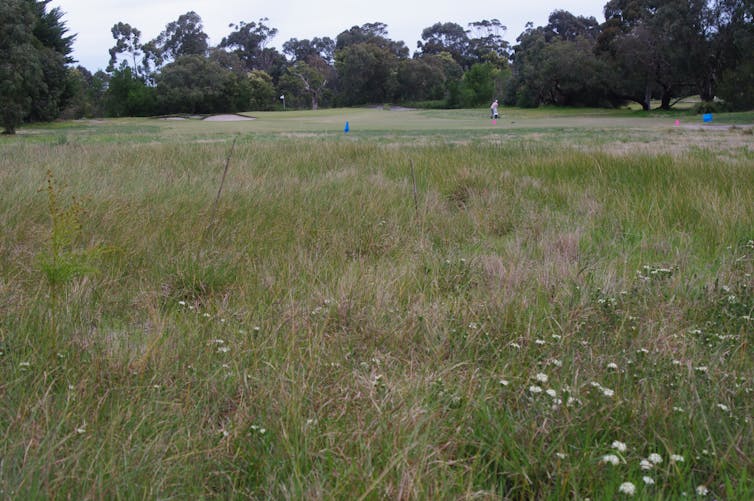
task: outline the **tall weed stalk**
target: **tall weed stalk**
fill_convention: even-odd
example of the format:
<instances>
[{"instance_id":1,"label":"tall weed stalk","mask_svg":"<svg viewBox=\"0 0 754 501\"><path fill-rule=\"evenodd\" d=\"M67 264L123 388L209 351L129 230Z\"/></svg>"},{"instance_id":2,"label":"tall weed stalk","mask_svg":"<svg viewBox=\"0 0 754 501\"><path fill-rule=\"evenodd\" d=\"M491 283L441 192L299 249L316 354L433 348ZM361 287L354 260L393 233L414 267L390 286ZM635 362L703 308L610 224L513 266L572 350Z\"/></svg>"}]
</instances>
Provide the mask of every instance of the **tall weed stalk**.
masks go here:
<instances>
[{"instance_id":1,"label":"tall weed stalk","mask_svg":"<svg viewBox=\"0 0 754 501\"><path fill-rule=\"evenodd\" d=\"M53 349L57 349L60 303L66 287L75 277L96 272L96 268L92 264L95 257L100 251L99 247L86 249L79 246L82 227L81 220L85 213L83 205L74 195L68 203L61 203L60 196L62 188L57 184L52 171L48 170L46 177L46 187L42 190L46 191L51 225L48 243L48 247L39 254L39 266L49 289L49 308L50 330L53 342Z\"/></svg>"}]
</instances>

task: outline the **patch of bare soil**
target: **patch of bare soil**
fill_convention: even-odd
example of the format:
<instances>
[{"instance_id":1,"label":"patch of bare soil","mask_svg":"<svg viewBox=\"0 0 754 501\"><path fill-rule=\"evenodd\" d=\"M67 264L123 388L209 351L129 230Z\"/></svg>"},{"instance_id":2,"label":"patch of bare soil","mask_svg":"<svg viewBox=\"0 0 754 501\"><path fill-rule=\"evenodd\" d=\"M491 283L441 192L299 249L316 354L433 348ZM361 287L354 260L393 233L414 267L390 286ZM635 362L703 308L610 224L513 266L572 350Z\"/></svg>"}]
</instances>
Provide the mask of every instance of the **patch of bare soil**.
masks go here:
<instances>
[{"instance_id":1,"label":"patch of bare soil","mask_svg":"<svg viewBox=\"0 0 754 501\"><path fill-rule=\"evenodd\" d=\"M209 116L203 119L205 121L219 121L223 122L236 121L245 121L254 120L257 118L244 116L243 115L231 114L221 114L219 115L215 115Z\"/></svg>"},{"instance_id":2,"label":"patch of bare soil","mask_svg":"<svg viewBox=\"0 0 754 501\"><path fill-rule=\"evenodd\" d=\"M754 141L751 134L746 133L744 129L719 125L717 128L688 126L675 129L669 134L658 135L650 140L634 140L606 143L596 148L617 155L626 155L640 153L652 154L664 153L676 156L684 155L695 150L704 150L717 152L719 157L728 156L735 159L742 151L754 152Z\"/></svg>"}]
</instances>

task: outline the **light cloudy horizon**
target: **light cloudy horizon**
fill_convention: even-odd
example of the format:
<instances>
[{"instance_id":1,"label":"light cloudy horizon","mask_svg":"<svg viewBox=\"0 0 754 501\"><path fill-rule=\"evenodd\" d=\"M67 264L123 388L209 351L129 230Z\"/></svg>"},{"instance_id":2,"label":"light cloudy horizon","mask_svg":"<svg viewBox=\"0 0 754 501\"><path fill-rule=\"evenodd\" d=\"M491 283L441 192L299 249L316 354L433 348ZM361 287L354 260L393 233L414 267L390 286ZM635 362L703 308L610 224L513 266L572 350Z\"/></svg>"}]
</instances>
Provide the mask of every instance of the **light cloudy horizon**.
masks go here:
<instances>
[{"instance_id":1,"label":"light cloudy horizon","mask_svg":"<svg viewBox=\"0 0 754 501\"><path fill-rule=\"evenodd\" d=\"M258 22L260 18L268 18L265 24L279 31L269 45L280 49L283 43L291 38L306 39L317 37L334 37L351 27L373 22L381 22L387 25L389 39L404 42L413 53L424 29L438 22L453 22L465 27L472 22L487 19L497 19L509 29L502 36L513 45L528 21L538 26L546 24L550 13L556 10L566 10L577 16L593 16L600 22L604 21L603 8L607 0L575 0L569 1L531 0L527 2L516 2L483 0L461 4L447 0L414 3L396 0L384 0L367 4L342 0L326 0L319 2L304 0L283 0L276 2L237 0L52 0L47 8L60 7L70 34L76 34L72 57L92 72L106 67L109 59L108 49L115 44L110 29L118 22L128 23L142 32L142 43L151 40L164 30L166 25L189 11L195 11L201 18L211 46L216 45L233 30L228 25L243 22Z\"/></svg>"}]
</instances>

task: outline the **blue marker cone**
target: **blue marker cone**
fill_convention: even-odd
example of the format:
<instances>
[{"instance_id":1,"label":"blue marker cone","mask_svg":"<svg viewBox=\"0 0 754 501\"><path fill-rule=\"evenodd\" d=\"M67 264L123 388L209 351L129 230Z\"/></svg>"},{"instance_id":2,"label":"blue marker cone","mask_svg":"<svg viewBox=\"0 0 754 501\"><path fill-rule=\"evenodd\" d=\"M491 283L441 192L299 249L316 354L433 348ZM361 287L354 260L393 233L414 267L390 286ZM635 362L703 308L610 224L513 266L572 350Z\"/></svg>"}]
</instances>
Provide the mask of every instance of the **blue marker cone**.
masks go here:
<instances>
[{"instance_id":1,"label":"blue marker cone","mask_svg":"<svg viewBox=\"0 0 754 501\"><path fill-rule=\"evenodd\" d=\"M350 131L349 123L350 122L346 121L344 129L344 132L347 133Z\"/></svg>"}]
</instances>

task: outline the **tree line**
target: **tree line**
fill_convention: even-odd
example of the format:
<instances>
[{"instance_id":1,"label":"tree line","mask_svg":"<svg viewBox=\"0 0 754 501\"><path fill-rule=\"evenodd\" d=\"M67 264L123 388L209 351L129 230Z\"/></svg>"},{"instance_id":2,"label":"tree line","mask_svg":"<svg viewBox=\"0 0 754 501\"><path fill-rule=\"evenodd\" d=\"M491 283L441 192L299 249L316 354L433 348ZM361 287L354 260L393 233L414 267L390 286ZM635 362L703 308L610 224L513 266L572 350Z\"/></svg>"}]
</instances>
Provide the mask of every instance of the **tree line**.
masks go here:
<instances>
[{"instance_id":1,"label":"tree line","mask_svg":"<svg viewBox=\"0 0 754 501\"><path fill-rule=\"evenodd\" d=\"M439 22L424 29L413 56L404 42L390 39L386 24L378 22L351 27L334 37L292 38L282 44L282 51L270 46L278 31L265 19L235 22L217 46L210 46L200 16L191 10L168 24L154 40L143 40L139 29L121 21L112 27L113 44L107 69L93 73L81 66L75 66L70 56L75 35L69 35L60 8L46 9L50 0L4 0L0 7L0 102L3 128L9 133L25 121L102 116L148 116L183 113L192 114L279 109L283 104L295 108L350 106L391 102L429 107L477 107L499 97L505 104L529 107L544 105L618 107L634 101L648 111L655 100L666 110L679 98L699 94L704 108L748 109L754 107L754 0L610 0L604 5L605 22L557 9L542 27L529 23L511 47L503 38L506 28L498 19L476 21L465 27L453 22Z\"/></svg>"}]
</instances>

